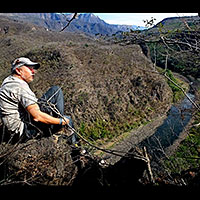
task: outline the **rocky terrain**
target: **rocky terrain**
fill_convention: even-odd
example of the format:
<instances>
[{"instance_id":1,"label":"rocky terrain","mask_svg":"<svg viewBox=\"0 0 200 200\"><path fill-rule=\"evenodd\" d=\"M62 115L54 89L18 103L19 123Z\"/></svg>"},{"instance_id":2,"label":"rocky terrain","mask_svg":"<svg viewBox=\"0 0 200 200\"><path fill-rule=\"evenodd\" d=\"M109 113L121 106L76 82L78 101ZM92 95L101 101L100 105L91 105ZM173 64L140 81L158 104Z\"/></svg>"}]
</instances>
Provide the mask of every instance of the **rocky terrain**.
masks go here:
<instances>
[{"instance_id":1,"label":"rocky terrain","mask_svg":"<svg viewBox=\"0 0 200 200\"><path fill-rule=\"evenodd\" d=\"M131 187L140 185L138 179L142 177L143 172L146 168L146 164L144 161L135 159L132 157L122 157L116 164L107 166L101 166L99 158L93 158L87 154L83 156L79 154L77 149L73 149L67 144L65 139L61 137L57 141L54 136L47 138L43 138L40 140L29 140L28 142L20 144L16 146L3 144L0 145L1 159L0 172L1 186L7 185L27 185L36 186L40 185L57 186L69 186L77 188L93 189L102 187L102 186L111 188L122 187L120 188L130 187L129 183L131 183Z\"/></svg>"},{"instance_id":2,"label":"rocky terrain","mask_svg":"<svg viewBox=\"0 0 200 200\"><path fill-rule=\"evenodd\" d=\"M91 13L82 13L77 15L68 28L63 31L68 32L84 33L93 36L98 35L110 35L126 31L134 30L139 28L140 29L144 29L144 27L139 27L135 25L115 25L106 23L106 22L98 17ZM55 13L0 13L0 15L9 17L12 19L28 22L37 25L44 27L48 30L54 30L59 31L64 27L66 26L67 22L67 20L70 20L73 16L73 14Z\"/></svg>"},{"instance_id":3,"label":"rocky terrain","mask_svg":"<svg viewBox=\"0 0 200 200\"><path fill-rule=\"evenodd\" d=\"M65 113L71 115L75 124L75 128L86 138L90 140L109 139L119 135L126 131L145 123L158 116L166 112L170 106L172 98L172 93L168 85L163 77L157 73L153 73L153 64L142 52L140 46L136 45L122 46L98 40L92 38L81 34L63 33L48 31L43 28L3 17L0 17L0 80L2 81L10 72L10 64L16 57L23 56L28 57L32 60L40 63L41 67L36 75L35 80L30 86L39 98L51 85L57 85L61 86L64 94L65 102ZM13 169L16 172L13 181L20 181L19 178L22 177L24 183L28 182L29 178L33 177L36 184L59 185L71 185L77 173L77 169L68 152L72 152L67 144L62 144L55 147L52 138L44 138L32 144L22 144L18 146L19 150L15 151L10 158L10 155L5 159L5 153L10 151L4 149L0 153L5 160L2 162L8 164L8 177L12 180ZM32 162L38 160L37 165L33 166ZM35 179L35 174L40 177L39 179ZM73 171L73 177L68 173ZM44 147L45 151L40 149Z\"/></svg>"},{"instance_id":4,"label":"rocky terrain","mask_svg":"<svg viewBox=\"0 0 200 200\"><path fill-rule=\"evenodd\" d=\"M39 98L51 85L58 85L62 87L64 93L66 113L71 114L77 128L81 126L90 134L90 130L94 129L95 123L99 122L106 133L112 135L115 131L118 135L121 130L125 129L132 124L137 124L148 121L162 113L167 111L171 102L171 92L166 82L161 75L152 72L152 62L146 58L138 45L130 45L125 47L118 45L94 41L94 40L83 35L78 35L67 33L48 32L36 26L25 24L11 20L1 18L0 29L1 27L1 63L0 67L1 75L1 80L9 74L10 68L10 64L17 56L24 56L41 63L41 67L38 72L31 86ZM97 135L88 135L97 139L101 137L97 130ZM5 34L3 30L7 26L9 32Z\"/></svg>"}]
</instances>

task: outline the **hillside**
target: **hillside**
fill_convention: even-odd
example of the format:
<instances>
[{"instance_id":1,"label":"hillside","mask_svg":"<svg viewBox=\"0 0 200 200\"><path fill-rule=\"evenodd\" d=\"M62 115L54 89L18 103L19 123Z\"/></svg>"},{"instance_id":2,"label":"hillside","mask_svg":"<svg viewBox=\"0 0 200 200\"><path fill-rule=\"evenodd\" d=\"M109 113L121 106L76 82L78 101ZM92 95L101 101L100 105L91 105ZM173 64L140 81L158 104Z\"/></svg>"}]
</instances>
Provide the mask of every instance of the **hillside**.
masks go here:
<instances>
[{"instance_id":1,"label":"hillside","mask_svg":"<svg viewBox=\"0 0 200 200\"><path fill-rule=\"evenodd\" d=\"M140 39L138 33L146 36L145 40L159 40L161 35L170 40L179 38L181 43L185 38L189 41L196 41L196 55L192 49L184 48L186 57L182 60L183 64L187 60L194 63L193 69L195 73L190 72L188 67L183 73L198 77L199 69L198 52L199 38L197 33L199 20L196 21L196 25L190 24L191 28L197 28L189 31L183 29L179 33L177 29L165 31L165 27L157 27L157 31L151 35L146 32L131 32L132 36L127 39L129 45L124 45L123 41L119 44L110 40L104 41L100 39L96 40L86 35L67 32L60 33L55 31L50 31L39 26L1 16L0 21L0 83L10 72L10 64L16 57L26 56L35 61L41 63L41 67L36 75L31 87L39 98L51 85L58 85L62 87L65 99L65 113L71 115L75 123L75 127L84 138L96 142L100 139L108 140L115 138L123 133L148 122L155 117L159 117L167 112L171 104L172 93L164 77L152 71L154 60L151 53L155 44L157 52L166 53L166 48L159 43L147 42L148 47L140 40L134 40L133 34ZM128 154L113 165L100 167L98 157L82 156L72 156L73 150L66 142L66 138L62 137L58 138L52 137L31 140L14 147L9 144L0 145L1 162L0 167L0 180L2 185L16 183L26 185L40 184L51 185L72 185L91 188L95 182L102 186L129 186L133 187L145 175L146 163L139 159L134 159ZM196 161L199 157L199 113L196 114L194 124L190 130L187 138L181 144L177 152L166 160L167 171L167 177L163 177L162 172L156 169L162 175L156 180L156 184L164 184L165 180L173 179L178 184L179 179L181 184L186 180L191 185L199 184L199 165ZM162 59L157 53L156 65L160 63L163 68L165 61L165 53ZM152 131L151 126L145 126L147 136ZM145 131L137 132L134 138L139 138ZM145 50L151 58L144 55ZM186 158L192 155L192 161ZM183 55L183 50L176 55ZM165 20L165 25L170 21ZM176 26L171 23L171 27ZM169 47L174 48L174 44ZM184 47L179 45L180 49Z\"/></svg>"},{"instance_id":2,"label":"hillside","mask_svg":"<svg viewBox=\"0 0 200 200\"><path fill-rule=\"evenodd\" d=\"M132 29L137 29L137 26L125 25L114 25L106 23L106 22L98 17L91 13L81 13L83 14L78 14L77 18L73 20L69 27L63 31L68 32L84 33L85 34L94 36L95 35L110 35L114 34L118 32L126 31L130 31ZM9 18L22 21L31 23L45 28L49 30L52 30L59 31L67 24L66 20L70 20L72 18L73 14L69 14L49 13L0 13L0 15L9 17ZM141 29L143 28L145 27L141 27Z\"/></svg>"},{"instance_id":3,"label":"hillside","mask_svg":"<svg viewBox=\"0 0 200 200\"><path fill-rule=\"evenodd\" d=\"M185 30L187 28L185 22L187 23L189 27L194 28L199 24L199 17L197 16L187 16L183 17L172 17L166 18L159 22L154 26L150 29L149 28L148 32L155 31L155 30L158 31L160 25L162 24L164 31L170 31L179 29L180 30Z\"/></svg>"},{"instance_id":4,"label":"hillside","mask_svg":"<svg viewBox=\"0 0 200 200\"><path fill-rule=\"evenodd\" d=\"M117 41L117 38L115 39L119 44L119 42L125 45L130 44L139 44L148 58L150 58L155 65L165 69L167 63L167 68L175 72L181 73L183 75L189 77L193 77L196 79L198 79L200 75L199 66L200 66L199 57L199 51L200 47L199 44L200 24L200 20L199 16L192 16L190 17L177 17L167 18L163 20L147 30L141 31L140 32L136 31L122 35L120 40ZM167 62L165 61L167 57Z\"/></svg>"},{"instance_id":5,"label":"hillside","mask_svg":"<svg viewBox=\"0 0 200 200\"><path fill-rule=\"evenodd\" d=\"M95 41L91 38L83 35L67 33L59 33L52 31L47 31L40 27L2 17L0 19L0 35L1 39L0 60L0 66L1 82L10 72L10 64L17 56L26 56L33 60L41 63L41 67L31 86L39 98L51 85L60 85L64 91L65 101L66 113L72 115L76 128L80 130L82 134L95 140L101 138L111 138L139 125L147 122L153 118L166 112L170 106L172 94L165 80L159 75L151 72L152 64L143 54L139 45L132 45L125 47L113 44L113 45Z\"/></svg>"},{"instance_id":6,"label":"hillside","mask_svg":"<svg viewBox=\"0 0 200 200\"><path fill-rule=\"evenodd\" d=\"M156 36L156 38L165 37L165 45L162 41L158 42L153 42L148 44L152 61L155 62L155 59L157 65L165 69L166 54L168 54L168 68L172 70L182 74L185 76L192 76L197 79L200 74L199 68L200 64L199 59L199 41L200 19L197 15L192 17L181 17L167 18L163 20L151 29L147 31L148 34L152 34L152 42ZM156 60L155 58L156 55Z\"/></svg>"}]
</instances>

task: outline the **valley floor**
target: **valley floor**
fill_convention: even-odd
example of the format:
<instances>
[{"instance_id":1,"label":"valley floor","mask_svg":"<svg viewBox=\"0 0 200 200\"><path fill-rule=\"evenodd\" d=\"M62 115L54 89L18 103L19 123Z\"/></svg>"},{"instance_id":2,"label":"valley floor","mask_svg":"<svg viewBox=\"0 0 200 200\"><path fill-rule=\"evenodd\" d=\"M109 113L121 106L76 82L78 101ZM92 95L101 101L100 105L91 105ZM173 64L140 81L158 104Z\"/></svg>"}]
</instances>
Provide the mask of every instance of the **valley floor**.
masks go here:
<instances>
[{"instance_id":1,"label":"valley floor","mask_svg":"<svg viewBox=\"0 0 200 200\"><path fill-rule=\"evenodd\" d=\"M128 133L125 133L123 134L124 136L122 140L120 136L120 141L118 140L112 143L112 145L113 146L109 145L111 149L116 150L127 152L132 148L138 144L146 138L150 136L155 133L156 128L160 126L166 118L168 116L165 115L158 117L152 121L147 124L148 125L143 125L138 128L133 130ZM106 153L103 157L105 158L108 163L113 164L120 160L120 157ZM105 145L106 147L104 148L109 148L109 147Z\"/></svg>"}]
</instances>

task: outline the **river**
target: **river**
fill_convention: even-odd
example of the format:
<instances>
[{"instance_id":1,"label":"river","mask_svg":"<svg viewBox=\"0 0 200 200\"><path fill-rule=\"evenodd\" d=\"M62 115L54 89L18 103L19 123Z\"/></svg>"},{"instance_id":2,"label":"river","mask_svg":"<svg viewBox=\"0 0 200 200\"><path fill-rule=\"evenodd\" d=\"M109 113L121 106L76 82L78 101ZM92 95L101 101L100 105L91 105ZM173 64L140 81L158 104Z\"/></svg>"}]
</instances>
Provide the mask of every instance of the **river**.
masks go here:
<instances>
[{"instance_id":1,"label":"river","mask_svg":"<svg viewBox=\"0 0 200 200\"><path fill-rule=\"evenodd\" d=\"M151 159L159 159L165 154L165 150L170 147L183 131L189 122L192 116L192 104L186 96L181 102L177 104L172 106L169 110L167 116L165 115L156 119L148 124L130 132L129 136L120 142L113 146L112 150L120 150L126 152L137 146L142 147L146 146L148 153L151 157ZM113 164L117 162L121 157L109 154L105 154L104 159L107 159L108 163ZM195 96L188 92L188 95L193 101Z\"/></svg>"},{"instance_id":2,"label":"river","mask_svg":"<svg viewBox=\"0 0 200 200\"><path fill-rule=\"evenodd\" d=\"M156 129L154 134L144 140L140 143L139 144L140 147L146 146L148 152L151 156L155 158L159 158L163 156L165 153L165 149L173 144L174 142L184 130L185 126L186 127L190 120L192 116L192 112L191 107L192 109L192 104L188 99L186 96L182 101L181 103L172 106L169 111L167 117L160 126ZM195 97L193 94L189 93L188 94L188 95L193 101Z\"/></svg>"}]
</instances>

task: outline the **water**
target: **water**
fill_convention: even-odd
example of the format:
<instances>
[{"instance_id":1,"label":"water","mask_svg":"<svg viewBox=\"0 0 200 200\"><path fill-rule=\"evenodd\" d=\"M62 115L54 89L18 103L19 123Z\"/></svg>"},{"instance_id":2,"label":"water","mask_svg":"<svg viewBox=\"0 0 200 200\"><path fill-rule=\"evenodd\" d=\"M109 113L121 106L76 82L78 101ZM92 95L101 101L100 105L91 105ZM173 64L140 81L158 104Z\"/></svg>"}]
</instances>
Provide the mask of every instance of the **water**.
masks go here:
<instances>
[{"instance_id":1,"label":"water","mask_svg":"<svg viewBox=\"0 0 200 200\"><path fill-rule=\"evenodd\" d=\"M162 125L158 127L153 135L142 141L139 145L140 147L145 146L150 154L154 157L159 157L163 156L164 152L164 149L168 147L173 144L174 141L178 138L180 134L184 129L189 122L192 116L191 107L192 109L192 104L188 99L186 96L183 101L178 105L174 106L172 106L168 114L168 116L164 121ZM188 96L193 100L195 96L192 94L188 93Z\"/></svg>"}]
</instances>

